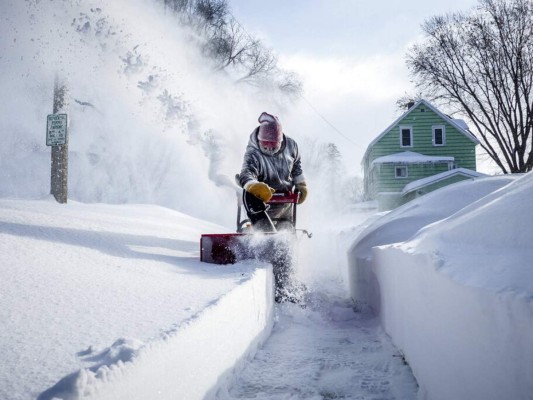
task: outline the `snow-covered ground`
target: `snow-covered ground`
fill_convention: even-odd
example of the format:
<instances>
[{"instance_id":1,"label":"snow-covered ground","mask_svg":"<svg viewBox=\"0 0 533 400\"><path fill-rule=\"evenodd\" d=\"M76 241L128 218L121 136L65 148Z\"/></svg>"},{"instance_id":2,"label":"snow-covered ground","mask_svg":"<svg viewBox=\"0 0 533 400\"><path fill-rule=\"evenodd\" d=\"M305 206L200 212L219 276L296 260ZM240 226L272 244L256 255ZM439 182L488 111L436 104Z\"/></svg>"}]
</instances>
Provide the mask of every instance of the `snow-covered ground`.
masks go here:
<instances>
[{"instance_id":1,"label":"snow-covered ground","mask_svg":"<svg viewBox=\"0 0 533 400\"><path fill-rule=\"evenodd\" d=\"M384 215L350 215L311 227L315 237L300 241L297 277L308 286L307 308L273 304L271 267L253 260L225 267L199 263L199 233L226 231L221 227L160 206L69 203L61 206L49 197L41 200L0 199L0 240L2 269L0 283L0 350L4 357L0 373L0 399L94 398L98 399L169 398L311 398L342 396L346 398L527 399L531 393L533 345L530 333L533 328L530 230L533 212L528 202L533 186L533 174L516 177L494 177L459 183L425 196ZM351 295L358 300L360 312L355 314L348 300L347 281L352 281ZM369 280L365 291L358 278ZM370 316L369 307L375 311L377 318Z\"/></svg>"},{"instance_id":2,"label":"snow-covered ground","mask_svg":"<svg viewBox=\"0 0 533 400\"><path fill-rule=\"evenodd\" d=\"M272 334L253 359L248 362L233 384L227 389L222 388L217 399L339 399L392 399L413 400L417 398L417 384L408 365L383 331L375 317L354 312L352 303L346 298L337 298L314 293L310 295L310 301L305 309L291 304L284 304L276 308L276 321Z\"/></svg>"},{"instance_id":3,"label":"snow-covered ground","mask_svg":"<svg viewBox=\"0 0 533 400\"><path fill-rule=\"evenodd\" d=\"M533 250L530 239L533 233L533 173L521 176L490 177L455 184L415 200L379 218L360 235L350 250L351 295L363 309L367 304L378 314L385 330L405 355L420 385L419 397L433 399L530 399L533 392L533 272L532 264Z\"/></svg>"},{"instance_id":4,"label":"snow-covered ground","mask_svg":"<svg viewBox=\"0 0 533 400\"><path fill-rule=\"evenodd\" d=\"M309 287L306 309L290 303L274 307L271 266L252 260L225 266L204 264L199 261L199 237L202 232L222 232L223 228L159 206L90 204L71 202L62 206L50 198L40 200L0 199L0 296L2 329L0 333L0 351L3 356L0 372L0 398L8 400L49 399L105 399L246 398L248 393L265 398L319 398L335 394L351 398L366 394L390 398L415 398L417 386L410 370L373 317L353 312L346 288L344 252L336 253L349 242L335 234L342 225L315 230L313 239L299 240L300 261L296 276ZM342 223L352 228L367 217L356 215ZM261 375L253 378L255 368L263 369ZM253 357L256 351L266 340L266 345ZM268 338L273 325L276 333Z\"/></svg>"},{"instance_id":5,"label":"snow-covered ground","mask_svg":"<svg viewBox=\"0 0 533 400\"><path fill-rule=\"evenodd\" d=\"M0 319L2 326L0 333L0 399L31 399L40 394L40 399L85 397L97 393L100 398L134 398L125 394L133 390L138 398L151 398L158 390L162 398L181 393L198 398L221 378L220 372L231 367L246 350L270 331L272 300L271 268L267 265L244 263L233 266L206 265L198 262L200 232L221 232L219 227L165 208L147 205L116 205L71 203L61 206L53 200L32 201L1 199L0 204ZM218 335L225 342L203 341L204 336L212 339ZM105 383L118 380L123 386L115 384L112 391ZM179 376L179 380L169 379L170 373ZM226 336L234 337L234 342L226 341ZM133 367L127 362L136 359Z\"/></svg>"}]
</instances>

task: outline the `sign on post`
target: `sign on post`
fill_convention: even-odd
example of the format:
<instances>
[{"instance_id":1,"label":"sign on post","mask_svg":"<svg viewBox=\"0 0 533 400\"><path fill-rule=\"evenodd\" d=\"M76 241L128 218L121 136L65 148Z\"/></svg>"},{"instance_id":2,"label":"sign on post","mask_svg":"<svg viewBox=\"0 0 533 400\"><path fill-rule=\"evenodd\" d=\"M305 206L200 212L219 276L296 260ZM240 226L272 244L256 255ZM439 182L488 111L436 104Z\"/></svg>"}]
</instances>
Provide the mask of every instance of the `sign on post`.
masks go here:
<instances>
[{"instance_id":1,"label":"sign on post","mask_svg":"<svg viewBox=\"0 0 533 400\"><path fill-rule=\"evenodd\" d=\"M66 144L67 136L67 114L52 114L47 116L47 125L46 146L62 146Z\"/></svg>"}]
</instances>

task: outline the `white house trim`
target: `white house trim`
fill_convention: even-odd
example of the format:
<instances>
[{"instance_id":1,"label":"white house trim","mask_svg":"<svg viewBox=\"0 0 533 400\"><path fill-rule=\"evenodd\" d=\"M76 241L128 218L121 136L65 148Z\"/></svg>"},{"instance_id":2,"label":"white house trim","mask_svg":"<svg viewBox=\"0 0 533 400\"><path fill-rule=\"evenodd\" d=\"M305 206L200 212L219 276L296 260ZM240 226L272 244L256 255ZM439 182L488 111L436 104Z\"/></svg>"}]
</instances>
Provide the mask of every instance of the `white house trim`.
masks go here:
<instances>
[{"instance_id":1,"label":"white house trim","mask_svg":"<svg viewBox=\"0 0 533 400\"><path fill-rule=\"evenodd\" d=\"M433 125L432 128L432 142L433 146L438 147L445 146L446 144L446 132L445 125ZM436 138L436 130L439 130L437 129L441 129L442 133L442 143L437 143Z\"/></svg>"},{"instance_id":2,"label":"white house trim","mask_svg":"<svg viewBox=\"0 0 533 400\"><path fill-rule=\"evenodd\" d=\"M448 178L455 175L461 175L472 179L476 178L485 177L488 175L464 168L458 168L451 170L447 171L425 178L414 181L411 182L404 187L401 194L404 195L421 188L438 182Z\"/></svg>"},{"instance_id":3,"label":"white house trim","mask_svg":"<svg viewBox=\"0 0 533 400\"><path fill-rule=\"evenodd\" d=\"M406 165L398 165L394 167L395 174L395 178L398 179L404 179L408 178L408 166ZM400 171L405 171L405 173L397 173Z\"/></svg>"},{"instance_id":4,"label":"white house trim","mask_svg":"<svg viewBox=\"0 0 533 400\"><path fill-rule=\"evenodd\" d=\"M413 141L413 126L409 125L400 125L399 128L399 135L400 147L405 148L410 148L414 146ZM404 145L403 140L403 134L404 130L409 130L409 143L408 145Z\"/></svg>"},{"instance_id":5,"label":"white house trim","mask_svg":"<svg viewBox=\"0 0 533 400\"><path fill-rule=\"evenodd\" d=\"M452 156L429 156L414 152L407 151L380 157L372 161L370 170L375 166L381 164L413 164L436 163L442 162L453 163L456 159Z\"/></svg>"}]
</instances>

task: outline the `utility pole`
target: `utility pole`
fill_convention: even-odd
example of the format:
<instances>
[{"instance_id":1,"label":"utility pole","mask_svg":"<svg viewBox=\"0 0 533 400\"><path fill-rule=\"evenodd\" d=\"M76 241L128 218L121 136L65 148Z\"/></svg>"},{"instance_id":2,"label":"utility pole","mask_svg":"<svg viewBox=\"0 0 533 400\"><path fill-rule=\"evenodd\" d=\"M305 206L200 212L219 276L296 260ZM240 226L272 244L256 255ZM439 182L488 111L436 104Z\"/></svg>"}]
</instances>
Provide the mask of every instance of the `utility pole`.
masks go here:
<instances>
[{"instance_id":1,"label":"utility pole","mask_svg":"<svg viewBox=\"0 0 533 400\"><path fill-rule=\"evenodd\" d=\"M56 75L54 85L53 114L48 116L47 123L47 145L52 146L51 157L51 193L58 202L63 204L67 202L68 192L68 122L67 118L68 100L68 92L66 84Z\"/></svg>"}]
</instances>

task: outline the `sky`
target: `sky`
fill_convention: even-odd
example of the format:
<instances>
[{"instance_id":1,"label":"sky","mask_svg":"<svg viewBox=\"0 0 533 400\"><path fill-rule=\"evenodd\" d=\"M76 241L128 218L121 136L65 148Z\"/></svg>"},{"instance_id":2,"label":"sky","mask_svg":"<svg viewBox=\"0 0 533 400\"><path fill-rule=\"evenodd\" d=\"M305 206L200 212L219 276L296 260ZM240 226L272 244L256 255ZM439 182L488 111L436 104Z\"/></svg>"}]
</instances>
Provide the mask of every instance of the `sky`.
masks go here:
<instances>
[{"instance_id":1,"label":"sky","mask_svg":"<svg viewBox=\"0 0 533 400\"><path fill-rule=\"evenodd\" d=\"M396 107L396 100L408 93L414 93L405 63L405 55L408 48L421 38L421 24L432 16L457 11L466 11L478 3L473 0L442 0L434 1L412 0L403 2L389 1L378 1L368 2L348 0L296 0L292 1L274 0L267 3L256 0L228 0L230 7L235 16L251 34L260 38L278 54L282 66L298 73L304 83L304 98L294 114L286 121L286 131L306 130L323 139L329 139L337 144L347 163L350 172L361 174L360 162L368 144L402 113Z\"/></svg>"}]
</instances>

